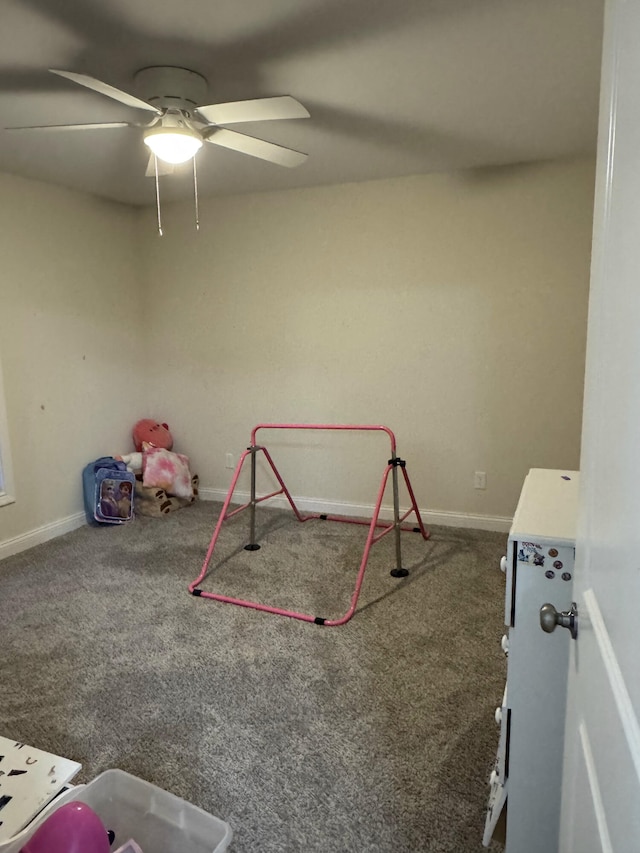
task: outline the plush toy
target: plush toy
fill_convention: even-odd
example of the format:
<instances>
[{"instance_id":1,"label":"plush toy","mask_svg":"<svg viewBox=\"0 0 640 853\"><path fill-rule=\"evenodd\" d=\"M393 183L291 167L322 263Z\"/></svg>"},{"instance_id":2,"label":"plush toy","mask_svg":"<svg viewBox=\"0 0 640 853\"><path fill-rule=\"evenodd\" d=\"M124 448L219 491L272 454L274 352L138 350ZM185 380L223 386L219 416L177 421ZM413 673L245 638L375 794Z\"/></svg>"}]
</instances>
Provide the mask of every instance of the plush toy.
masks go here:
<instances>
[{"instance_id":1,"label":"plush toy","mask_svg":"<svg viewBox=\"0 0 640 853\"><path fill-rule=\"evenodd\" d=\"M145 487L141 480L137 479L135 485L135 494L134 505L136 513L144 516L157 517L162 517L177 509L188 506L198 498L198 491L199 479L197 473L191 478L192 498L182 498L170 495L162 488Z\"/></svg>"},{"instance_id":2,"label":"plush toy","mask_svg":"<svg viewBox=\"0 0 640 853\"><path fill-rule=\"evenodd\" d=\"M141 419L134 425L132 435L134 444L136 451L141 452L143 449L143 442L153 447L171 450L173 446L173 438L166 423L159 423L152 419Z\"/></svg>"},{"instance_id":3,"label":"plush toy","mask_svg":"<svg viewBox=\"0 0 640 853\"><path fill-rule=\"evenodd\" d=\"M191 482L190 462L187 456L157 447L148 447L145 442L143 446L142 463L143 485L147 487L164 489L169 495L190 499L193 494Z\"/></svg>"},{"instance_id":4,"label":"plush toy","mask_svg":"<svg viewBox=\"0 0 640 853\"><path fill-rule=\"evenodd\" d=\"M135 452L115 457L118 461L124 461L127 467L127 470L135 474L136 474L142 471L143 460L143 456L142 452Z\"/></svg>"},{"instance_id":5,"label":"plush toy","mask_svg":"<svg viewBox=\"0 0 640 853\"><path fill-rule=\"evenodd\" d=\"M136 475L134 505L135 512L144 515L160 516L193 502L197 496L198 475L191 475L189 458L181 454L172 452L173 440L167 424L150 419L141 419L133 427L132 436L136 451L116 457L119 461L124 461L128 470Z\"/></svg>"}]
</instances>

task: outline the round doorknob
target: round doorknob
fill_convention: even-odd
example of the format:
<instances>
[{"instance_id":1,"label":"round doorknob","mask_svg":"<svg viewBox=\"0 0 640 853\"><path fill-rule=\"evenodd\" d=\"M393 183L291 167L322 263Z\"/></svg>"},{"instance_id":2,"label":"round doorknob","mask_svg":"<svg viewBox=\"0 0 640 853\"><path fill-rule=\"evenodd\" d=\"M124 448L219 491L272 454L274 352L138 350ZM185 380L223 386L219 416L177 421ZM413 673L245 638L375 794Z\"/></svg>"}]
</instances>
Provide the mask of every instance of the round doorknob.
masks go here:
<instances>
[{"instance_id":1,"label":"round doorknob","mask_svg":"<svg viewBox=\"0 0 640 853\"><path fill-rule=\"evenodd\" d=\"M555 630L559 614L555 607L550 603L544 603L540 609L540 626L544 632L551 633Z\"/></svg>"},{"instance_id":2,"label":"round doorknob","mask_svg":"<svg viewBox=\"0 0 640 853\"><path fill-rule=\"evenodd\" d=\"M558 612L554 606L550 603L543 604L539 611L540 625L542 630L548 633L552 633L558 625L569 630L573 639L577 639L577 617L578 615L576 603L572 602L571 609L567 611Z\"/></svg>"},{"instance_id":3,"label":"round doorknob","mask_svg":"<svg viewBox=\"0 0 640 853\"><path fill-rule=\"evenodd\" d=\"M500 568L503 573L506 573L507 569L507 557L503 556L500 561Z\"/></svg>"}]
</instances>

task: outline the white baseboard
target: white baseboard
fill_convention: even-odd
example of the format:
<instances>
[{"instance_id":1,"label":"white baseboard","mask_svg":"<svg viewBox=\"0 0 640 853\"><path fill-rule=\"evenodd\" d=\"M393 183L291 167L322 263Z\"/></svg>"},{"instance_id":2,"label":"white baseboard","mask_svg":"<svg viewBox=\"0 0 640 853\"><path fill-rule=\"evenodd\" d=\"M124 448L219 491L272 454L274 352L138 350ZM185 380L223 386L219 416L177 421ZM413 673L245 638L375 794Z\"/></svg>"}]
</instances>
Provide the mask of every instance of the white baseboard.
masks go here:
<instances>
[{"instance_id":1,"label":"white baseboard","mask_svg":"<svg viewBox=\"0 0 640 853\"><path fill-rule=\"evenodd\" d=\"M84 512L78 512L67 517L47 524L35 529L0 542L0 560L18 553L79 528L86 523L86 516Z\"/></svg>"},{"instance_id":2,"label":"white baseboard","mask_svg":"<svg viewBox=\"0 0 640 853\"><path fill-rule=\"evenodd\" d=\"M440 525L452 527L468 528L508 533L512 523L511 517L499 517L441 511L419 510L422 518L426 525ZM371 518L375 505L363 505L337 501L333 502L315 498L292 496L299 510L306 512L314 512L353 517ZM227 494L226 490L204 487L199 487L200 499L223 502ZM265 504L277 508L287 508L289 504L283 494L271 499ZM236 490L233 503L244 503L249 501L249 492ZM393 506L383 505L379 516L384 520L393 519ZM409 508L401 508L401 515ZM413 516L406 520L410 523Z\"/></svg>"}]
</instances>

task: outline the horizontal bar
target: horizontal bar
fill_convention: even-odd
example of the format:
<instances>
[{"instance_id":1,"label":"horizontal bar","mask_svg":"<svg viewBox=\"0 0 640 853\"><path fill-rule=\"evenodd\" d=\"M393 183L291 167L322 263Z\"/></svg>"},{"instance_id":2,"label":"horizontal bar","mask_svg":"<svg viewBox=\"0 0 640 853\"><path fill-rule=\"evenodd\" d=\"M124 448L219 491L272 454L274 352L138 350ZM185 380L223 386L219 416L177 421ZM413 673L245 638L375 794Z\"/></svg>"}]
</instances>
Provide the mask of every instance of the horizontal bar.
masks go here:
<instances>
[{"instance_id":1,"label":"horizontal bar","mask_svg":"<svg viewBox=\"0 0 640 853\"><path fill-rule=\"evenodd\" d=\"M401 468L411 501L412 506L400 517L396 499L394 497L394 522L388 523L379 520L380 509L389 474L392 470L395 478L397 462L394 434L389 428L379 425L293 424L259 424L253 430L251 436L252 445L240 457L199 577L188 586L192 594L214 600L323 625L329 627L342 625L351 619L355 612L371 547L392 530L402 530L419 531L425 540L429 538L429 532L424 527L404 463ZM318 520L339 521L345 523L368 525L369 531L349 608L343 616L336 619L327 619L290 610L201 590L198 585L205 577L220 529L223 521L248 507L280 495L284 494L299 521ZM296 429L317 430L384 431L390 438L392 455L383 474L372 519L368 521L360 519L321 513L314 513L304 516L299 512L266 448L256 445L256 434L259 429ZM243 463L248 455L252 453L252 463L255 464L255 454L256 450L262 450L281 488L260 498L255 497L255 487L252 482L252 500L226 515ZM401 524L413 511L416 515L418 527ZM383 528L379 534L375 535L376 528Z\"/></svg>"},{"instance_id":2,"label":"horizontal bar","mask_svg":"<svg viewBox=\"0 0 640 853\"><path fill-rule=\"evenodd\" d=\"M383 431L389 436L391 444L392 455L395 455L396 449L396 440L393 431L389 428L383 425L363 425L329 424L269 423L265 423L256 425L251 433L251 444L256 445L256 434L261 429L305 430L327 430L350 431Z\"/></svg>"}]
</instances>

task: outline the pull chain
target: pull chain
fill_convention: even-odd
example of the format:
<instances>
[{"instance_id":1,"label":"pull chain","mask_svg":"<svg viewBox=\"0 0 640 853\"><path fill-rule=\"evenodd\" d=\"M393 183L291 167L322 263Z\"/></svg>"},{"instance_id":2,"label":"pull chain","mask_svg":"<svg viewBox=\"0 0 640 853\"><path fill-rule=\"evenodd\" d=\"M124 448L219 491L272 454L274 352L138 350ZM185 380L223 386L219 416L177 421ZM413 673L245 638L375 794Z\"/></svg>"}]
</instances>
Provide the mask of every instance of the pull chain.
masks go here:
<instances>
[{"instance_id":1,"label":"pull chain","mask_svg":"<svg viewBox=\"0 0 640 853\"><path fill-rule=\"evenodd\" d=\"M161 219L160 202L159 185L158 164L157 157L154 153L155 184L156 194L157 213L158 231L160 236L163 236L163 233Z\"/></svg>"},{"instance_id":2,"label":"pull chain","mask_svg":"<svg viewBox=\"0 0 640 853\"><path fill-rule=\"evenodd\" d=\"M196 158L194 155L193 160L193 167L194 189L195 215L195 223L196 231L199 231L199 215L198 198L197 175L196 162Z\"/></svg>"}]
</instances>

